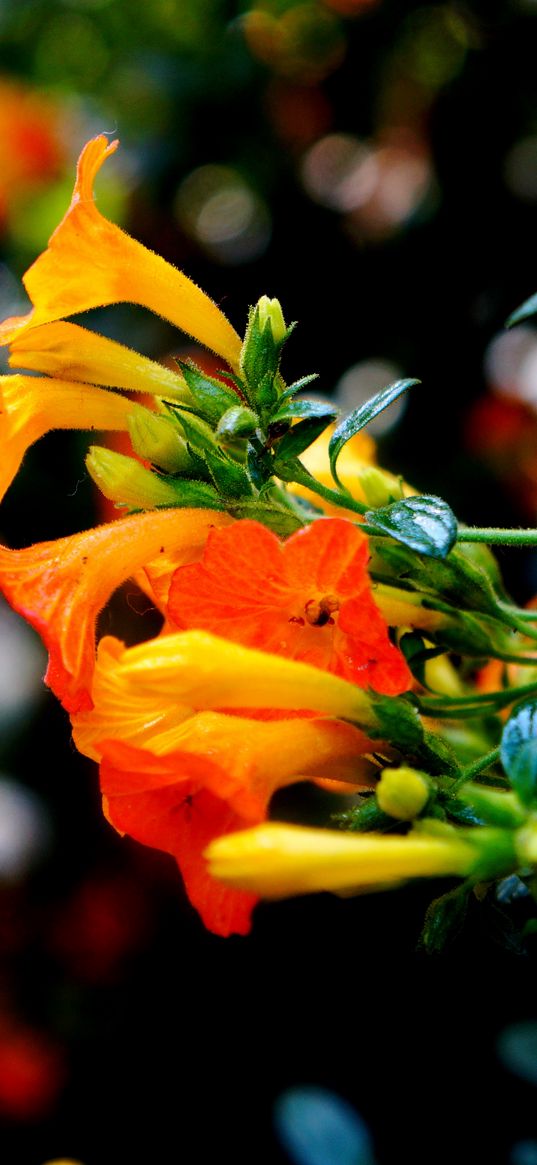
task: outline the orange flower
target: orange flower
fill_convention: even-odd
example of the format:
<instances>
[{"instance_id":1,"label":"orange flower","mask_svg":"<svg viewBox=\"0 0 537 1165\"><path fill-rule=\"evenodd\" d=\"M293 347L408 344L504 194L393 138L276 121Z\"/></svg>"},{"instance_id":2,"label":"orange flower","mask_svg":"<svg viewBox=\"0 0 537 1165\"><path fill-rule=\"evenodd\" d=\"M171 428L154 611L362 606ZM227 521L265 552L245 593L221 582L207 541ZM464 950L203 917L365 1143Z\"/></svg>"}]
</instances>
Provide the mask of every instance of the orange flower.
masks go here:
<instances>
[{"instance_id":1,"label":"orange flower","mask_svg":"<svg viewBox=\"0 0 537 1165\"><path fill-rule=\"evenodd\" d=\"M367 698L337 679L295 663L271 658L277 673L267 682L264 656L197 633L167 634L137 648L127 648L110 636L100 642L92 688L93 708L72 714L73 735L79 751L101 762L101 782L107 818L117 830L173 855L181 868L188 894L209 928L219 934L246 933L254 898L233 892L226 894L208 875L200 854L211 839L264 821L272 794L283 785L331 777L353 784L360 780L364 756L375 746L364 733L351 724L313 713L296 720L286 704L302 682L303 699L315 705L327 700L346 710L350 699L358 714L368 715ZM262 718L265 708L250 708L246 715L220 712L211 707L215 693L219 699L219 674L222 699L244 701L245 687L255 693L254 700L283 706L267 721ZM190 651L185 640L195 638Z\"/></svg>"},{"instance_id":2,"label":"orange flower","mask_svg":"<svg viewBox=\"0 0 537 1165\"><path fill-rule=\"evenodd\" d=\"M179 748L165 752L136 748L120 739L106 740L95 746L102 756L100 772L105 814L116 830L173 855L178 863L189 897L209 929L220 935L248 932L254 897L234 891L223 892L222 886L209 877L202 853L211 839L264 822L271 797L276 788L324 773L354 777L357 763L370 742L352 726L329 720L285 720L268 723L214 712L200 712L187 719L176 733ZM101 709L97 705L94 713L86 714L98 722ZM145 737L151 737L151 725L146 723Z\"/></svg>"},{"instance_id":3,"label":"orange flower","mask_svg":"<svg viewBox=\"0 0 537 1165\"><path fill-rule=\"evenodd\" d=\"M207 510L170 510L135 515L83 533L17 550L0 547L0 588L12 606L38 630L49 652L49 662L46 681L69 712L92 706L90 691L95 659L95 623L98 614L115 589L135 572L160 554L166 557L177 551L180 555L200 553L209 527L231 521L227 515Z\"/></svg>"},{"instance_id":4,"label":"orange flower","mask_svg":"<svg viewBox=\"0 0 537 1165\"><path fill-rule=\"evenodd\" d=\"M107 819L116 829L143 843L172 854L179 865L188 895L207 928L222 936L248 933L251 911L257 900L255 895L225 887L209 877L202 855L211 840L245 827L252 820L234 811L225 799L211 791L209 784L217 787L225 772L209 758L180 753L159 757L119 742L107 742L101 768L101 785Z\"/></svg>"},{"instance_id":5,"label":"orange flower","mask_svg":"<svg viewBox=\"0 0 537 1165\"><path fill-rule=\"evenodd\" d=\"M94 180L103 163L117 149L118 141L109 143L102 134L88 142L80 156L72 202L64 218L50 239L48 248L27 271L23 281L33 306L28 315L7 320L0 328L1 341L8 343L24 330L93 308L121 302L136 303L162 316L220 355L234 367L238 366L241 344L240 339L221 311L206 294L182 273L103 217L95 205L93 190Z\"/></svg>"},{"instance_id":6,"label":"orange flower","mask_svg":"<svg viewBox=\"0 0 537 1165\"><path fill-rule=\"evenodd\" d=\"M131 401L116 394L90 385L43 377L33 377L15 374L0 377L0 439L2 446L2 462L0 468L0 501L13 480L28 447L52 429L85 429L128 430L128 418L134 406Z\"/></svg>"},{"instance_id":7,"label":"orange flower","mask_svg":"<svg viewBox=\"0 0 537 1165\"><path fill-rule=\"evenodd\" d=\"M179 568L174 574L169 592L168 617L177 627L204 629L232 640L309 663L384 694L395 695L411 687L412 678L402 655L389 639L386 626L372 596L367 570L368 541L359 529L345 519L322 519L283 542L259 523L247 520L235 522L228 530L210 532L201 562Z\"/></svg>"}]
</instances>

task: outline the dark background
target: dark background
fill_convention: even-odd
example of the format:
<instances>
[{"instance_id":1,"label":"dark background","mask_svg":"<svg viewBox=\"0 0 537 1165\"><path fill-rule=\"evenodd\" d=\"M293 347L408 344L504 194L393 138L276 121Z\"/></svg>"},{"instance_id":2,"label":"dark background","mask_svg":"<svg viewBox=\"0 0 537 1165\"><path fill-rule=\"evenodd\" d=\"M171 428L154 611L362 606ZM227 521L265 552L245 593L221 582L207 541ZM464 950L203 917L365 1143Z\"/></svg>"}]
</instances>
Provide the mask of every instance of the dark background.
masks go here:
<instances>
[{"instance_id":1,"label":"dark background","mask_svg":"<svg viewBox=\"0 0 537 1165\"><path fill-rule=\"evenodd\" d=\"M131 233L184 269L218 301L241 332L249 305L264 293L280 297L286 318L299 320L283 370L287 380L317 370L321 392L331 394L349 367L373 359L389 361L400 375L420 377L403 418L380 441L380 460L425 491L442 494L467 523L533 524L537 492L537 428L532 401L514 378L492 384L483 357L511 310L536 290L534 247L537 194L536 4L531 0L429 5L380 0L376 3L249 4L21 0L0 6L0 65L20 111L29 92L48 110L49 161L34 173L5 178L0 292L5 313L15 310L18 280L67 205L76 156L86 137L106 129L119 135L123 147L97 191ZM37 796L38 811L49 824L49 843L2 885L0 1001L0 1144L6 1165L37 1165L63 1155L87 1164L286 1161L272 1128L272 1102L286 1087L299 1083L323 1084L349 1099L370 1126L380 1165L406 1161L508 1161L514 1143L537 1136L534 1091L502 1068L496 1050L498 1033L514 1021L535 1019L535 951L516 939L516 913L473 905L465 928L442 958L416 950L431 887L425 885L348 901L325 896L258 907L251 938L220 940L206 934L184 898L172 860L116 836L101 817L95 768L73 750L67 719L47 692L6 723L1 765L12 781ZM32 451L2 507L2 538L9 546L59 536L95 523L97 503L83 466L86 436L51 435ZM244 258L244 232L209 250L196 230L185 179L206 165L226 167L250 195L266 240ZM381 176L366 206L336 207L337 171L321 203L308 192L302 177L308 152L328 135L346 135L352 148L373 157ZM95 314L95 326L157 357L179 350L183 341L162 323L122 307ZM537 578L534 555L515 551L500 556L509 584L520 602L532 596ZM382 207L416 157L422 162L423 189L397 217L383 218ZM5 91L0 151L11 161L29 140L27 123L18 130ZM115 621L134 623L128 590L113 608ZM259 33L259 11L273 21L271 35Z\"/></svg>"}]
</instances>

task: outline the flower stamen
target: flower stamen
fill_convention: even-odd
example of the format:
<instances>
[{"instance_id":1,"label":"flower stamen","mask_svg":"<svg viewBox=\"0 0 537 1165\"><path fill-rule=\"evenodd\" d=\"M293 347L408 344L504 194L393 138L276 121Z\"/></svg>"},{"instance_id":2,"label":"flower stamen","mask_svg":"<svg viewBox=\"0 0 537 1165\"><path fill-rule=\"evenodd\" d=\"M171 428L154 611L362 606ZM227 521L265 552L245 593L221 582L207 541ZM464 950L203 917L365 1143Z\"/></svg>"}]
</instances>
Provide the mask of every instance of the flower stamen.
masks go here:
<instances>
[{"instance_id":1,"label":"flower stamen","mask_svg":"<svg viewBox=\"0 0 537 1165\"><path fill-rule=\"evenodd\" d=\"M338 611L340 606L340 600L335 594L330 594L318 599L311 599L304 605L305 617L308 623L313 626L324 626L328 624L334 624L334 620L331 615Z\"/></svg>"}]
</instances>

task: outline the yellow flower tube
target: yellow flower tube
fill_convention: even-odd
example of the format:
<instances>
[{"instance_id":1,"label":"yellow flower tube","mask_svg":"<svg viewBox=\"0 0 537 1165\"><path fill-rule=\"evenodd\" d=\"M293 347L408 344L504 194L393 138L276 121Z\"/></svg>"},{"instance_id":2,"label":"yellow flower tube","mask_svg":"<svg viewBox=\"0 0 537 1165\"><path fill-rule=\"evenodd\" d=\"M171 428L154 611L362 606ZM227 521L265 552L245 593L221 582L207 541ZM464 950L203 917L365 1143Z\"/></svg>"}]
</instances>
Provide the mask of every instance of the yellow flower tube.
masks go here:
<instances>
[{"instance_id":1,"label":"yellow flower tube","mask_svg":"<svg viewBox=\"0 0 537 1165\"><path fill-rule=\"evenodd\" d=\"M414 877L469 874L476 860L476 849L454 837L432 837L410 834L404 837L369 834L356 835L339 832L268 823L252 829L238 832L216 839L205 850L210 875L230 886L245 889L269 898L277 898L326 890L343 893L389 885Z\"/></svg>"},{"instance_id":2,"label":"yellow flower tube","mask_svg":"<svg viewBox=\"0 0 537 1165\"><path fill-rule=\"evenodd\" d=\"M25 316L12 318L0 326L0 342L9 343L24 329L60 319L96 307L125 302L138 304L163 317L224 359L235 369L239 366L241 340L219 308L201 289L177 269L103 217L95 205L93 186L96 175L107 158L115 152L119 143L101 135L87 142L79 158L75 187L69 210L49 241L48 247L25 274L23 281L34 308Z\"/></svg>"},{"instance_id":3,"label":"yellow flower tube","mask_svg":"<svg viewBox=\"0 0 537 1165\"><path fill-rule=\"evenodd\" d=\"M2 447L2 460L0 468L0 499L4 496L18 470L27 449L47 432L54 429L127 430L129 416L134 406L132 401L119 395L94 386L45 377L37 377L13 374L0 377L0 440Z\"/></svg>"},{"instance_id":4,"label":"yellow flower tube","mask_svg":"<svg viewBox=\"0 0 537 1165\"><path fill-rule=\"evenodd\" d=\"M117 668L122 683L163 702L163 707L172 703L183 703L199 709L246 708L308 709L318 713L356 721L365 730L378 726L373 701L367 692L332 674L307 664L238 644L202 631L190 630L162 636L131 648L117 649Z\"/></svg>"},{"instance_id":5,"label":"yellow flower tube","mask_svg":"<svg viewBox=\"0 0 537 1165\"><path fill-rule=\"evenodd\" d=\"M11 367L45 373L49 375L135 392L154 395L192 403L192 397L182 376L117 342L70 322L58 321L24 330L15 336L10 344L9 362Z\"/></svg>"}]
</instances>

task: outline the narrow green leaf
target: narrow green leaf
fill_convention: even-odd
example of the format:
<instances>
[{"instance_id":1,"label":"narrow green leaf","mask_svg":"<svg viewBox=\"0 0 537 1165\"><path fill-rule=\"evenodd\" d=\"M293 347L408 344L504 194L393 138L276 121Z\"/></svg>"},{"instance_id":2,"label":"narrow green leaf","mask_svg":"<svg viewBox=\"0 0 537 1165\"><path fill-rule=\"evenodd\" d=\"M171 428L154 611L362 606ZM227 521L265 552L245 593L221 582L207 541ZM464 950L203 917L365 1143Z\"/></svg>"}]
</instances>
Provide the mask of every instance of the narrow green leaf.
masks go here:
<instances>
[{"instance_id":1,"label":"narrow green leaf","mask_svg":"<svg viewBox=\"0 0 537 1165\"><path fill-rule=\"evenodd\" d=\"M204 454L209 471L217 489L224 497L233 498L252 497L252 492L251 482L244 467L229 457L215 449L206 449Z\"/></svg>"},{"instance_id":2,"label":"narrow green leaf","mask_svg":"<svg viewBox=\"0 0 537 1165\"><path fill-rule=\"evenodd\" d=\"M215 424L225 412L235 405L240 404L240 400L235 392L220 382L204 373L192 363L177 360L187 385L202 415Z\"/></svg>"},{"instance_id":3,"label":"narrow green leaf","mask_svg":"<svg viewBox=\"0 0 537 1165\"><path fill-rule=\"evenodd\" d=\"M446 557L454 545L457 537L457 522L452 510L443 499L430 495L422 495L404 499L384 508L366 512L365 517L367 524L378 529L380 533L389 535L397 541L425 556L442 559Z\"/></svg>"},{"instance_id":4,"label":"narrow green leaf","mask_svg":"<svg viewBox=\"0 0 537 1165\"><path fill-rule=\"evenodd\" d=\"M513 311L506 321L506 327L509 328L529 318L537 313L537 293L530 297L518 308Z\"/></svg>"},{"instance_id":5,"label":"narrow green leaf","mask_svg":"<svg viewBox=\"0 0 537 1165\"><path fill-rule=\"evenodd\" d=\"M278 403L280 405L291 398L310 384L319 378L319 374L317 373L306 375L294 382L281 393Z\"/></svg>"},{"instance_id":6,"label":"narrow green leaf","mask_svg":"<svg viewBox=\"0 0 537 1165\"><path fill-rule=\"evenodd\" d=\"M334 432L329 445L329 455L331 471L335 481L341 487L336 468L337 459L343 447L353 436L364 428L378 415L394 401L411 387L422 382L415 379L403 379L395 382L388 386L371 398L341 421Z\"/></svg>"},{"instance_id":7,"label":"narrow green leaf","mask_svg":"<svg viewBox=\"0 0 537 1165\"><path fill-rule=\"evenodd\" d=\"M278 460L285 461L291 458L299 457L324 431L330 422L324 417L311 417L303 420L293 426L281 439L277 445L276 453Z\"/></svg>"},{"instance_id":8,"label":"narrow green leaf","mask_svg":"<svg viewBox=\"0 0 537 1165\"><path fill-rule=\"evenodd\" d=\"M531 700L515 709L505 726L502 736L500 753L503 766L510 782L524 805L534 804L537 800L537 700Z\"/></svg>"},{"instance_id":9,"label":"narrow green leaf","mask_svg":"<svg viewBox=\"0 0 537 1165\"><path fill-rule=\"evenodd\" d=\"M328 423L334 420L339 411L335 406L325 402L306 400L301 399L286 402L282 408L278 402L278 409L271 415L270 422L271 426L285 421L290 423L296 419L315 418L324 418Z\"/></svg>"}]
</instances>

